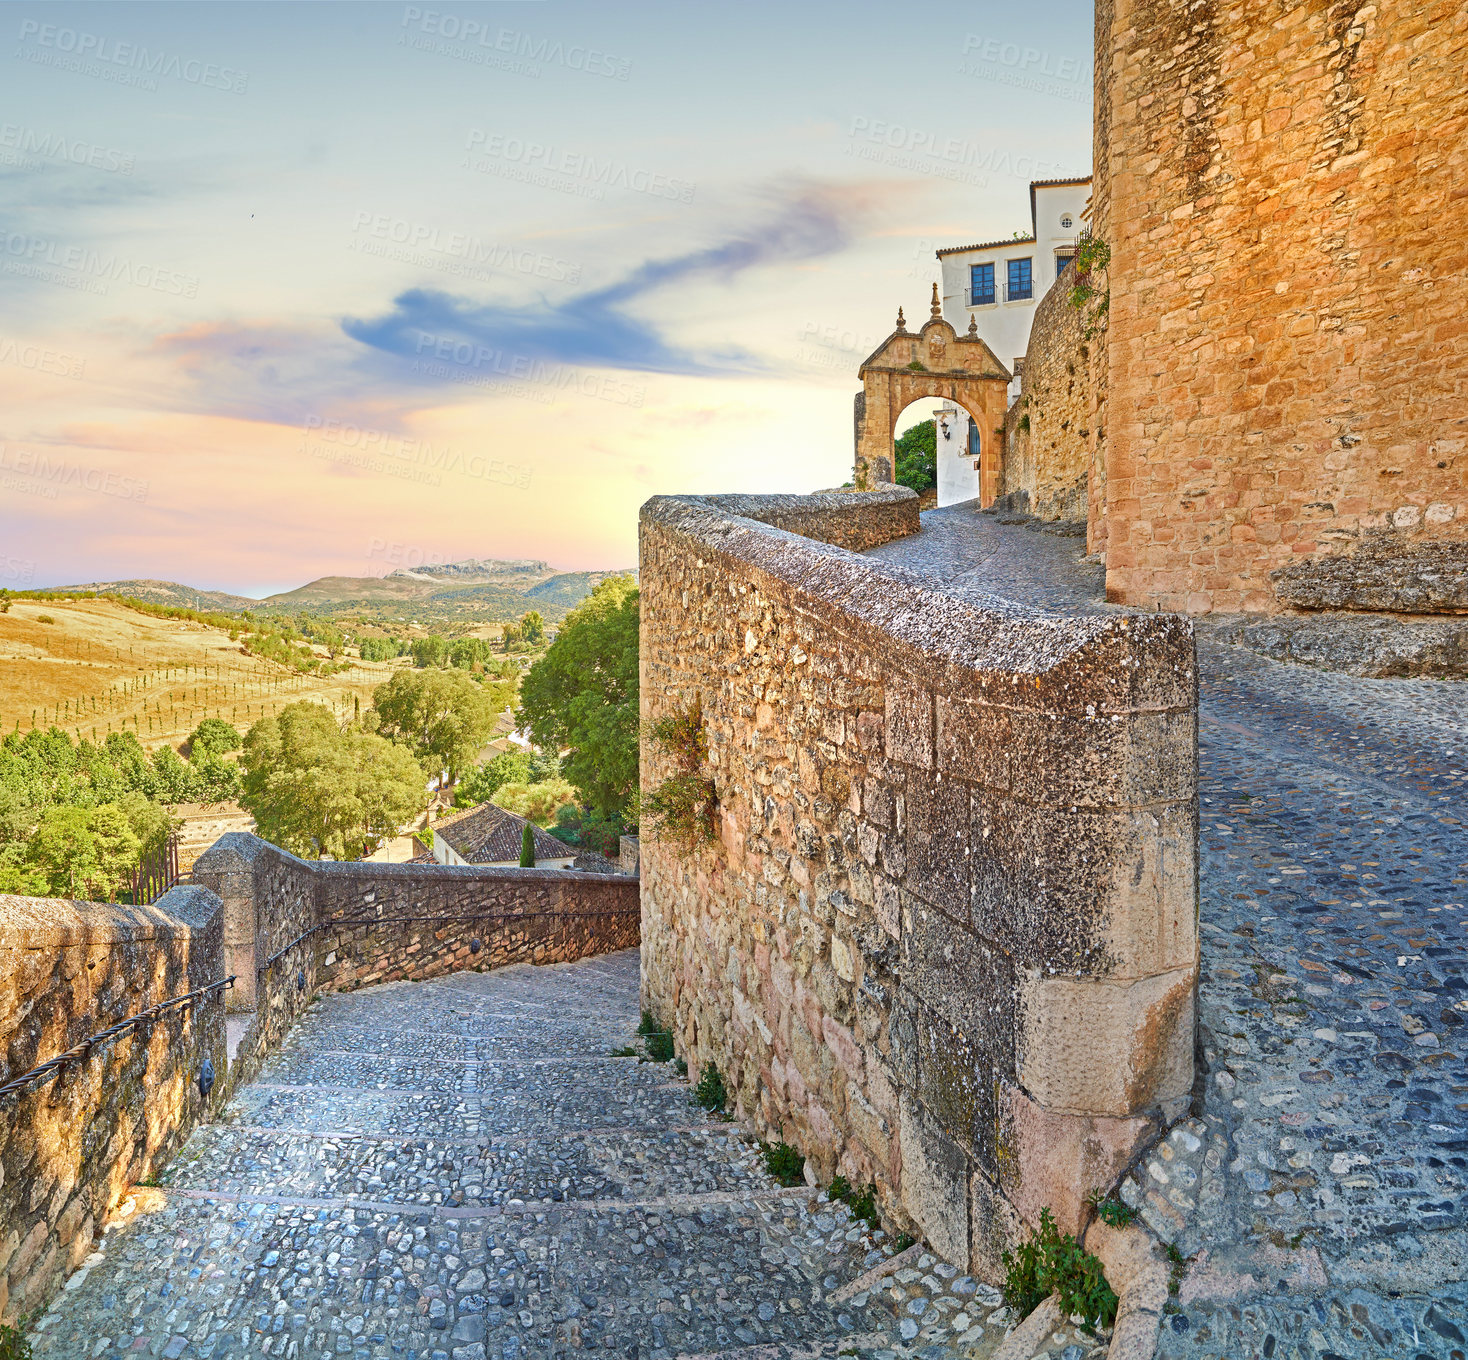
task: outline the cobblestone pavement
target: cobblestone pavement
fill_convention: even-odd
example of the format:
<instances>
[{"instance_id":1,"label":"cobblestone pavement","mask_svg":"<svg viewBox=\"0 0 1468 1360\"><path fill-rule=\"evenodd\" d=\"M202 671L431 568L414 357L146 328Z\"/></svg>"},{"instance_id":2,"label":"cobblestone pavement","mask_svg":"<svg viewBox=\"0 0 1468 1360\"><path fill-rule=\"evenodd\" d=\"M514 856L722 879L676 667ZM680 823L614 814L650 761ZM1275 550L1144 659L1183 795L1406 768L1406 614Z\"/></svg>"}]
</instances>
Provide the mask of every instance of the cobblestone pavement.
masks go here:
<instances>
[{"instance_id":1,"label":"cobblestone pavement","mask_svg":"<svg viewBox=\"0 0 1468 1360\"><path fill-rule=\"evenodd\" d=\"M1269 661L1241 649L1200 642L1201 1023L1206 1072L1196 1110L1124 1186L1123 1195L1178 1254L1177 1291L1159 1353L1171 1357L1463 1357L1468 1351L1468 1033L1468 688L1458 682L1362 679ZM952 594L994 593L1052 609L1102 608L1103 569L1082 559L1082 543L999 521L963 505L925 514L923 534L886 545L872 554L942 582Z\"/></svg>"},{"instance_id":2,"label":"cobblestone pavement","mask_svg":"<svg viewBox=\"0 0 1468 1360\"><path fill-rule=\"evenodd\" d=\"M639 1358L729 1354L747 1360L857 1356L987 1357L1013 1321L996 1292L914 1246L906 1251L817 1190L776 1185L746 1134L698 1109L672 1066L609 1056L637 1040L638 958L635 950L559 967L519 967L320 998L257 1080L237 1093L221 1123L198 1129L155 1188L138 1188L134 1213L114 1228L33 1334L36 1357L377 1357L417 1360L529 1360L594 1352ZM1064 1333L1067 1360L1100 1352Z\"/></svg>"}]
</instances>

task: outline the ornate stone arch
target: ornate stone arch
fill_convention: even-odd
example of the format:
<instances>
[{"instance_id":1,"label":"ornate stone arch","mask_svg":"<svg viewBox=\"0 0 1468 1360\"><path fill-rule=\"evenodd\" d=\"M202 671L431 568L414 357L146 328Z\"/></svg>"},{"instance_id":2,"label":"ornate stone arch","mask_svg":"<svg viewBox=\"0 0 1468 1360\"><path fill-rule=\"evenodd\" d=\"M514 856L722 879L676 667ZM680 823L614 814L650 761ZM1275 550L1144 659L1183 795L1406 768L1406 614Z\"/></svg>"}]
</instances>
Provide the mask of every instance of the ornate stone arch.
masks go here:
<instances>
[{"instance_id":1,"label":"ornate stone arch","mask_svg":"<svg viewBox=\"0 0 1468 1360\"><path fill-rule=\"evenodd\" d=\"M977 334L973 321L967 335L960 336L941 315L938 287L934 285L930 319L917 333L909 332L900 308L895 330L858 369L863 388L855 403L855 483L860 488L893 480L892 449L896 420L911 401L927 397L944 398L962 407L976 424L980 437L980 504L990 506L997 495L1010 373Z\"/></svg>"}]
</instances>

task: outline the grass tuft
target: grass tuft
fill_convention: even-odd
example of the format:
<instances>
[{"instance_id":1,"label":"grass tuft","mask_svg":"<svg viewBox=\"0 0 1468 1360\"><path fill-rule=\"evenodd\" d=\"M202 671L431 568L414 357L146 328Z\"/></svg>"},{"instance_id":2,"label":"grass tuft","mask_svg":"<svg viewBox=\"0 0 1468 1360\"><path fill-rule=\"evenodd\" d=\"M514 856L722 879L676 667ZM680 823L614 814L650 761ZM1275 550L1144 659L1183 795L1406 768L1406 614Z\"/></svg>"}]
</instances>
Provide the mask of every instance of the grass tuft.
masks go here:
<instances>
[{"instance_id":1,"label":"grass tuft","mask_svg":"<svg viewBox=\"0 0 1468 1360\"><path fill-rule=\"evenodd\" d=\"M1081 1316L1083 1330L1093 1335L1097 1326L1109 1327L1114 1323L1119 1299L1106 1280L1100 1260L1093 1254L1085 1252L1071 1234L1060 1234L1048 1208L1042 1211L1039 1229L1013 1251L1002 1255L1006 1273L1004 1300L1024 1318L1051 1293L1057 1294L1062 1316Z\"/></svg>"},{"instance_id":2,"label":"grass tuft","mask_svg":"<svg viewBox=\"0 0 1468 1360\"><path fill-rule=\"evenodd\" d=\"M805 1159L796 1149L784 1142L773 1144L761 1142L760 1148L768 1172L783 1186L792 1187L803 1182Z\"/></svg>"}]
</instances>

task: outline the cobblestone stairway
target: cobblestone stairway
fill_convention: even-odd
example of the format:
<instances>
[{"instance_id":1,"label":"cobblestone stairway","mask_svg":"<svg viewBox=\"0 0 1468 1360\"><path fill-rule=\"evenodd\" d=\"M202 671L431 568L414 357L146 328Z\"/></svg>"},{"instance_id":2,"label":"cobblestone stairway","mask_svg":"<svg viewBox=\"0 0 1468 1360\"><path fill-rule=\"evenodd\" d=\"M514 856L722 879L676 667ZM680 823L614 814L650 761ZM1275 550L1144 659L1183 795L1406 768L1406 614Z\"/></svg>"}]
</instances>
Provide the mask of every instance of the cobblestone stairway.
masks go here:
<instances>
[{"instance_id":1,"label":"cobblestone stairway","mask_svg":"<svg viewBox=\"0 0 1468 1360\"><path fill-rule=\"evenodd\" d=\"M988 1356L1010 1321L995 1292L913 1247L898 1259L896 1245L814 1190L775 1184L744 1131L706 1116L670 1066L608 1056L635 1039L638 955L632 951L559 967L510 969L321 998L257 1081L236 1094L224 1122L198 1130L156 1188L137 1191L138 1210L110 1235L37 1328L37 1357L384 1357L418 1360L518 1360L596 1352L639 1357L727 1354L749 1360L848 1355Z\"/></svg>"}]
</instances>

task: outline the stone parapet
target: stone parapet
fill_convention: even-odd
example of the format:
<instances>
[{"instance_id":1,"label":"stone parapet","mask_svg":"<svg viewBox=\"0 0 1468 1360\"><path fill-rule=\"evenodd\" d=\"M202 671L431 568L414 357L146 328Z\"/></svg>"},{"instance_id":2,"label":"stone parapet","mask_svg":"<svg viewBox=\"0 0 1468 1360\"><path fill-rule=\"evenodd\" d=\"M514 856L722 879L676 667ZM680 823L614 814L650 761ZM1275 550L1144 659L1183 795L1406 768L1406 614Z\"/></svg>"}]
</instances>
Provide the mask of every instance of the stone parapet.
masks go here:
<instances>
[{"instance_id":1,"label":"stone parapet","mask_svg":"<svg viewBox=\"0 0 1468 1360\"><path fill-rule=\"evenodd\" d=\"M217 990L195 1004L179 1007L97 1044L46 1082L0 1098L0 1317L10 1319L42 1309L67 1273L90 1253L97 1232L134 1183L159 1169L225 1092L222 1079L207 1100L195 1083L206 1058L222 1078L225 1068L224 995ZM0 1084L10 1081L155 1005L218 982L226 975L222 904L202 887L179 887L146 908L0 895Z\"/></svg>"},{"instance_id":2,"label":"stone parapet","mask_svg":"<svg viewBox=\"0 0 1468 1360\"><path fill-rule=\"evenodd\" d=\"M706 498L706 503L728 515L760 522L801 536L859 552L920 531L919 496L907 487L888 485L872 491L826 492L808 496L786 495L725 495Z\"/></svg>"},{"instance_id":3,"label":"stone parapet","mask_svg":"<svg viewBox=\"0 0 1468 1360\"><path fill-rule=\"evenodd\" d=\"M1079 1228L1088 1191L1108 1187L1190 1095L1198 951L1196 879L1196 678L1192 625L1177 616L1110 614L1058 619L997 598L986 607L949 597L904 570L731 513L731 498L655 498L642 508L641 685L644 727L674 713L701 712L717 806L715 843L691 849L645 834L642 849L643 996L692 1068L717 1065L739 1111L766 1135L797 1145L818 1177L876 1183L888 1219L920 1230L937 1250L991 1279L1018 1228L1049 1206L1064 1229ZM676 771L672 758L650 739L641 752L645 791Z\"/></svg>"}]
</instances>

